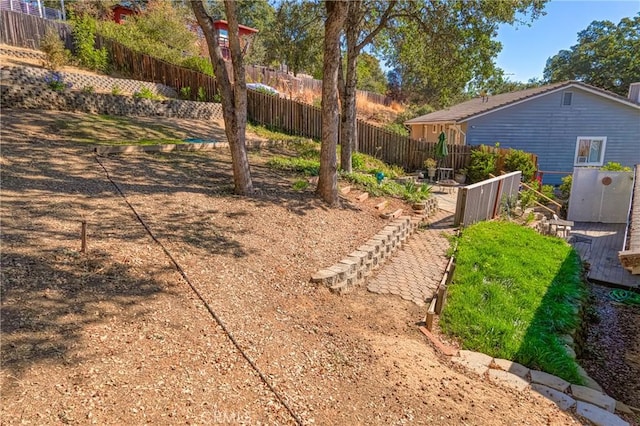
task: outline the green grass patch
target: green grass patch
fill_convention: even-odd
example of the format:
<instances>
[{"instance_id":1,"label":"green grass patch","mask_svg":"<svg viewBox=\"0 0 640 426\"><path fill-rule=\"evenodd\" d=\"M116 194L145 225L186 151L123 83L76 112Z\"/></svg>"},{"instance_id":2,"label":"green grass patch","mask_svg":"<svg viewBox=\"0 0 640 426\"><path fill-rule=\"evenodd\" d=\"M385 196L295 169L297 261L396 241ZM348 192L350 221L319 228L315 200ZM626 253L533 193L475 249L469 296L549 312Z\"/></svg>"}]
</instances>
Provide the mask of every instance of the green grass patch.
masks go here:
<instances>
[{"instance_id":1,"label":"green grass patch","mask_svg":"<svg viewBox=\"0 0 640 426\"><path fill-rule=\"evenodd\" d=\"M273 141L279 141L300 142L305 141L309 142L313 142L312 139L299 136L291 135L278 131L274 129L270 129L264 126L247 123L246 129L251 132L259 136L267 139Z\"/></svg>"},{"instance_id":2,"label":"green grass patch","mask_svg":"<svg viewBox=\"0 0 640 426\"><path fill-rule=\"evenodd\" d=\"M307 180L303 179L298 179L292 184L292 188L297 191L303 191L307 189L309 185L309 183Z\"/></svg>"},{"instance_id":3,"label":"green grass patch","mask_svg":"<svg viewBox=\"0 0 640 426\"><path fill-rule=\"evenodd\" d=\"M465 229L458 241L457 264L440 324L444 332L459 338L466 349L482 352L494 357L509 359L563 378L573 383L581 383L576 363L566 352L560 337L576 328L579 323L578 309L586 294L581 277L581 262L575 250L563 240L540 235L531 229L507 222L482 222Z\"/></svg>"},{"instance_id":4,"label":"green grass patch","mask_svg":"<svg viewBox=\"0 0 640 426\"><path fill-rule=\"evenodd\" d=\"M297 173L301 173L307 176L318 176L319 172L320 164L319 160L315 160L302 158L274 157L269 159L266 164L273 169L287 171Z\"/></svg>"}]
</instances>

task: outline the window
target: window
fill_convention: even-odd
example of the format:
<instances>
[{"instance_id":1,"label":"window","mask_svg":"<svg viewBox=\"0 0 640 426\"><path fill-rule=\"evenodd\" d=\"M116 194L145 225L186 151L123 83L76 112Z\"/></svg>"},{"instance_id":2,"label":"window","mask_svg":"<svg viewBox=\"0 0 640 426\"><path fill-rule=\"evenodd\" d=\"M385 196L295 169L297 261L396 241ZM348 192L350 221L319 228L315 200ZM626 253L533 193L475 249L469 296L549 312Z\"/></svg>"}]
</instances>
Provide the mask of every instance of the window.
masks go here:
<instances>
[{"instance_id":1,"label":"window","mask_svg":"<svg viewBox=\"0 0 640 426\"><path fill-rule=\"evenodd\" d=\"M437 133L437 125L434 124L433 126L432 133L435 133L433 134Z\"/></svg>"},{"instance_id":2,"label":"window","mask_svg":"<svg viewBox=\"0 0 640 426\"><path fill-rule=\"evenodd\" d=\"M563 96L562 105L565 106L570 106L572 103L572 92L563 92Z\"/></svg>"},{"instance_id":3,"label":"window","mask_svg":"<svg viewBox=\"0 0 640 426\"><path fill-rule=\"evenodd\" d=\"M577 166L602 166L603 164L606 142L607 137L577 137L576 149L575 164Z\"/></svg>"}]
</instances>

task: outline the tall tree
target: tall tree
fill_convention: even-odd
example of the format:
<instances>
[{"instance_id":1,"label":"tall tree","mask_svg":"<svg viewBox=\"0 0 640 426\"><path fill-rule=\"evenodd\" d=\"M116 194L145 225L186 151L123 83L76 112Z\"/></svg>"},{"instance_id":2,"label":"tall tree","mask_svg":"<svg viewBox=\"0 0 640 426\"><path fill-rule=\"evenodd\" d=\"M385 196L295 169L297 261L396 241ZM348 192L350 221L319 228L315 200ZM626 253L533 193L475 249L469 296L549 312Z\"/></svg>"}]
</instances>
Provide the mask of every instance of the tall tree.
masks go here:
<instances>
[{"instance_id":1,"label":"tall tree","mask_svg":"<svg viewBox=\"0 0 640 426\"><path fill-rule=\"evenodd\" d=\"M562 50L557 54L547 60L544 72L544 77L547 82L554 82L566 80L578 80L626 96L630 83L640 81L640 13L632 18L625 17L616 25L609 21L594 21L584 30L578 33L578 44L572 46L570 50Z\"/></svg>"},{"instance_id":2,"label":"tall tree","mask_svg":"<svg viewBox=\"0 0 640 426\"><path fill-rule=\"evenodd\" d=\"M319 177L316 193L328 204L332 206L338 202L337 174L337 158L336 153L339 130L338 107L338 71L340 60L340 38L347 12L348 3L340 0L327 0L325 3L327 15L324 28L325 35L324 42L324 51L322 97L322 130L321 159Z\"/></svg>"},{"instance_id":3,"label":"tall tree","mask_svg":"<svg viewBox=\"0 0 640 426\"><path fill-rule=\"evenodd\" d=\"M389 66L399 73L403 89L412 101L441 106L451 103L464 92L467 84L474 79L481 82L495 75L497 71L494 60L501 47L500 43L493 40L501 23L521 22L519 17L529 16L532 20L541 15L545 0L516 0L507 2L500 0L474 0L443 2L426 0L410 1L402 0L402 12L391 21L382 37L378 38L377 48L384 56Z\"/></svg>"},{"instance_id":4,"label":"tall tree","mask_svg":"<svg viewBox=\"0 0 640 426\"><path fill-rule=\"evenodd\" d=\"M233 72L233 83L229 76L218 40L218 36L213 26L213 21L206 11L202 0L198 0L191 3L196 18L205 35L221 96L225 126L225 131L231 150L235 193L241 195L250 195L253 191L251 176L246 147L247 93L245 77L245 71L240 43L238 21L235 0L224 0L226 15L229 27L228 36Z\"/></svg>"},{"instance_id":5,"label":"tall tree","mask_svg":"<svg viewBox=\"0 0 640 426\"><path fill-rule=\"evenodd\" d=\"M345 27L346 39L346 64L344 72L344 79L340 86L340 91L342 104L341 129L341 168L347 172L352 172L352 151L357 148L356 101L357 73L357 60L362 51L386 25L397 3L395 0L384 2L373 0L368 1L360 0L350 0L348 4L348 10Z\"/></svg>"},{"instance_id":6,"label":"tall tree","mask_svg":"<svg viewBox=\"0 0 640 426\"><path fill-rule=\"evenodd\" d=\"M322 15L319 3L311 2L303 2L295 0L283 0L276 9L274 25L270 32L270 36L266 42L268 52L266 56L269 61L284 64L296 75L303 71L309 72L315 67L315 63L322 51L322 40L323 34Z\"/></svg>"}]
</instances>

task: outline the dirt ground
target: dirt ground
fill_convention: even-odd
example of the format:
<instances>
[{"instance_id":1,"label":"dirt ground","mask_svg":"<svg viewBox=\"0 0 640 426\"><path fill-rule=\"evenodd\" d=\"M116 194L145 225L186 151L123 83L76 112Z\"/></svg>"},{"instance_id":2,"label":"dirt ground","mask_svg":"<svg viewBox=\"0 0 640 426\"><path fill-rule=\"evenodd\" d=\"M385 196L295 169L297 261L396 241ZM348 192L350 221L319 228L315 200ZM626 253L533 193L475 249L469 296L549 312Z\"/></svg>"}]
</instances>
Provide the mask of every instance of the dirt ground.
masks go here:
<instances>
[{"instance_id":1,"label":"dirt ground","mask_svg":"<svg viewBox=\"0 0 640 426\"><path fill-rule=\"evenodd\" d=\"M229 152L122 155L96 158L86 144L74 142L56 128L56 120L83 121L83 114L3 110L2 115L2 206L2 319L0 421L4 424L203 424L220 423L263 424L384 425L417 424L524 425L577 424L581 422L538 395L499 387L454 366L434 351L416 327L425 312L400 298L369 294L363 287L341 297L309 283L310 274L343 258L386 225L373 208L376 199L358 204L346 201L342 208L328 209L313 197L312 189L299 193L290 189L294 178L263 167L268 151L253 151L250 156L254 181L261 193L251 199L232 196ZM223 134L217 124L162 119L163 125L199 138L201 132ZM192 288L127 205L128 201L153 235L182 268ZM88 223L88 253L79 253L81 220ZM104 134L115 139L122 138L115 129L104 129ZM124 201L109 176L127 196Z\"/></svg>"}]
</instances>

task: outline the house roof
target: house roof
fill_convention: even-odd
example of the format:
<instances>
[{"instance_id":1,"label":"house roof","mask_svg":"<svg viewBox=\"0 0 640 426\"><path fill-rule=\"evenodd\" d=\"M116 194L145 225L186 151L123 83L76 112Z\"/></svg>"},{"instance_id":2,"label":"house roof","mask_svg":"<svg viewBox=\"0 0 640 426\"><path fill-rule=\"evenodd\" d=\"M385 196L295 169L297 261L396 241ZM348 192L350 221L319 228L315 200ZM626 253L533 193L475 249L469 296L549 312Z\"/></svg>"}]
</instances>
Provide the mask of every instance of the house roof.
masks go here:
<instances>
[{"instance_id":1,"label":"house roof","mask_svg":"<svg viewBox=\"0 0 640 426\"><path fill-rule=\"evenodd\" d=\"M569 88L576 87L597 95L640 109L640 105L632 100L618 95L614 93L577 81L566 81L529 89L485 97L484 99L480 97L458 104L446 109L437 111L418 117L409 120L404 123L408 125L417 124L453 122L458 123L505 108L557 91Z\"/></svg>"}]
</instances>

